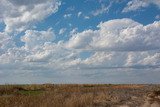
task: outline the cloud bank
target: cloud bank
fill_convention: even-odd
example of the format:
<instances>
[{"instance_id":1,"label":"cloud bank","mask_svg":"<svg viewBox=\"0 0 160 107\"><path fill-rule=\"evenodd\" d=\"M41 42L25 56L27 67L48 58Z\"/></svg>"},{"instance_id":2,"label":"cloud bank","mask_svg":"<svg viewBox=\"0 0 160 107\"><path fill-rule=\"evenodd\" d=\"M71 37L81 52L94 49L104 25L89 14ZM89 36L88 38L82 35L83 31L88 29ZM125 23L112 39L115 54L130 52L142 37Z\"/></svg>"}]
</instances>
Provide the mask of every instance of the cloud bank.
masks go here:
<instances>
[{"instance_id":1,"label":"cloud bank","mask_svg":"<svg viewBox=\"0 0 160 107\"><path fill-rule=\"evenodd\" d=\"M21 41L24 42L24 46L20 47L16 47L14 44L10 45L12 47L7 47L6 43L11 43L12 39L8 39L2 32L1 35L7 38L1 39L1 54L0 58L3 64L6 63L21 63L25 65L29 65L34 62L34 66L39 66L43 61L43 65L47 68L64 69L68 68L68 69L91 68L101 68L105 67L106 69L111 67L115 68L126 67L131 67L135 68L141 66L145 68L145 66L151 66L159 67L160 62L159 58L160 54L159 52L160 46L159 47L160 39L160 22L158 21L151 24L145 26L141 24L130 19L123 18L125 19L116 19L101 23L98 26L99 30L88 30L73 34L71 38L67 41L60 41L57 43L54 42L55 36L54 32L51 28L46 31L26 30L24 36L21 37ZM94 52L90 56L84 59L81 58L81 54L87 51L88 52ZM6 45L4 47L3 41Z\"/></svg>"},{"instance_id":2,"label":"cloud bank","mask_svg":"<svg viewBox=\"0 0 160 107\"><path fill-rule=\"evenodd\" d=\"M101 23L98 26L99 30L96 30L94 31L90 29L76 34L72 36L72 37L67 44L67 45L69 48L89 50L102 51L143 51L160 49L160 44L159 46L160 40L160 35L159 37L160 29L160 22L158 21L156 21L153 23L145 26L141 24L130 19L129 19L123 18L125 19L116 19Z\"/></svg>"},{"instance_id":3,"label":"cloud bank","mask_svg":"<svg viewBox=\"0 0 160 107\"><path fill-rule=\"evenodd\" d=\"M102 82L100 79L106 75L108 81L117 82L121 80L124 82L131 79L135 82L139 81L144 82L145 78L140 79L142 74L147 78L151 74L157 78L157 74L159 74L160 62L160 21L156 21L148 25L144 25L131 19L127 18L118 19L114 19L99 23L96 30L91 29L85 30L78 32L77 27L70 32L69 39L64 41L60 40L56 41L56 35L53 28L49 28L48 30L33 30L33 25L40 21L44 20L48 16L57 12L60 5L60 2L56 0L30 0L26 2L26 0L0 0L0 22L5 24L4 32L0 32L0 77L5 78L11 78L15 77L19 78L18 75L29 78L46 77L46 81L52 80L50 74L54 75L54 78L58 78L59 74L62 79L68 77L69 79L69 81L73 80L69 78L71 75L75 75L74 79L78 78L85 81L85 76L88 77L95 82L96 77ZM124 12L133 11L142 7L146 7L150 3L155 4L159 7L159 1L154 0L152 1L140 2L139 6L135 7L136 0L128 2L127 8L124 8ZM16 46L15 38L19 32L23 34L20 38L19 42L23 43L22 46ZM63 35L67 29L63 28L59 31L59 35ZM136 71L139 70L142 72L138 73L126 72L127 71ZM114 81L111 78L114 77L120 77ZM148 80L151 82L157 82L158 79L154 80ZM82 13L78 13L79 19ZM154 73L149 71L154 69ZM99 10L100 14L104 12ZM90 53L87 57L86 53ZM122 72L125 75L121 75ZM137 80L133 79L137 78ZM103 10L107 11L106 9Z\"/></svg>"}]
</instances>

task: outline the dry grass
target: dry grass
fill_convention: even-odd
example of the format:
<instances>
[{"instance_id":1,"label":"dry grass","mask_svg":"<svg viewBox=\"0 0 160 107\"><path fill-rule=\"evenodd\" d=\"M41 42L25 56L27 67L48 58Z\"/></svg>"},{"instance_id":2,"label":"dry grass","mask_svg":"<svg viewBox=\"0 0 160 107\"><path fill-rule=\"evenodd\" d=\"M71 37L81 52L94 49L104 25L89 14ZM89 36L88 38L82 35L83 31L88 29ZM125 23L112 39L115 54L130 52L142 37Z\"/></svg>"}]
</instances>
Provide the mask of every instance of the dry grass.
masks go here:
<instances>
[{"instance_id":1,"label":"dry grass","mask_svg":"<svg viewBox=\"0 0 160 107\"><path fill-rule=\"evenodd\" d=\"M104 93L98 94L95 93L100 92L106 90L107 90L107 86L89 85L57 85L45 84L43 85L6 85L0 86L0 105L3 107L15 107L13 106L20 107L63 107L85 107L89 106L94 105L94 101L101 100L102 96L103 97L106 95Z\"/></svg>"},{"instance_id":2,"label":"dry grass","mask_svg":"<svg viewBox=\"0 0 160 107\"><path fill-rule=\"evenodd\" d=\"M0 107L91 107L104 106L102 105L107 103L106 102L111 100L114 98L107 93L109 89L113 89L115 88L117 89L118 87L122 89L123 88L131 88L131 85L104 85L93 85L89 84L75 85L68 85L62 84L64 85L58 84L60 85L47 84L43 84L45 85L1 85L0 88ZM140 87L136 86L132 86L136 88L142 88ZM106 107L110 107L109 105Z\"/></svg>"}]
</instances>

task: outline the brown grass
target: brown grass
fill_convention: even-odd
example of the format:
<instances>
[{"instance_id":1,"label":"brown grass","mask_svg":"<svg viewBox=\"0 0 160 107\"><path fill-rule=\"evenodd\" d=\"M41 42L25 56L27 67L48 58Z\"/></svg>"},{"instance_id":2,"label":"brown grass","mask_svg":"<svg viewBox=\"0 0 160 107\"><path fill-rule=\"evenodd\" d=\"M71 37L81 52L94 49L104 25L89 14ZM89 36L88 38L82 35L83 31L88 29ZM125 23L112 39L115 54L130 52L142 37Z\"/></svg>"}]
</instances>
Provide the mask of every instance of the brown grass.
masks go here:
<instances>
[{"instance_id":1,"label":"brown grass","mask_svg":"<svg viewBox=\"0 0 160 107\"><path fill-rule=\"evenodd\" d=\"M93 85L89 84L75 85L68 85L62 84L64 85L59 84L55 85L51 84L45 84L43 85L1 85L0 88L0 107L91 107L100 106L107 101L111 100L111 97L108 95L107 90L114 87L116 88L120 87L121 88L131 88L131 86L129 85L122 86L112 85ZM140 88L136 86L134 86L137 88Z\"/></svg>"},{"instance_id":2,"label":"brown grass","mask_svg":"<svg viewBox=\"0 0 160 107\"><path fill-rule=\"evenodd\" d=\"M105 95L105 93L97 94L96 96L96 93L101 91L103 90L107 90L107 87L105 86L101 86L85 85L57 85L45 84L43 85L6 85L0 86L0 105L3 107L15 107L13 106L20 107L63 107L85 107L90 106L94 104L94 100L101 100L102 96L103 98ZM22 92L30 92L32 89L32 94L25 94ZM37 93L39 90L43 93L38 94L34 94L34 90Z\"/></svg>"}]
</instances>

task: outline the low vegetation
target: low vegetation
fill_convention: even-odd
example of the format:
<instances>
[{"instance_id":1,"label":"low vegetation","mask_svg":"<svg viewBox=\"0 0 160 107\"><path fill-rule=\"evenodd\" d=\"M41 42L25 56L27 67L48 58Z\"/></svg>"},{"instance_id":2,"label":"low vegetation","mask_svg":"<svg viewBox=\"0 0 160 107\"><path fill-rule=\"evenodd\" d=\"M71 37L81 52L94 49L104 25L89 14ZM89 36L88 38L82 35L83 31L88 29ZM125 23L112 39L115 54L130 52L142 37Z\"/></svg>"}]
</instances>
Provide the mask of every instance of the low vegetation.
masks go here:
<instances>
[{"instance_id":1,"label":"low vegetation","mask_svg":"<svg viewBox=\"0 0 160 107\"><path fill-rule=\"evenodd\" d=\"M122 85L102 84L103 85L95 84L97 85L89 84L83 84L79 85L73 84L75 85L55 84L57 85L51 84L44 84L42 85L1 85L0 88L0 107L119 107L125 105L125 107L141 107L139 106L146 102L145 97L149 92L153 92L155 96L159 96L160 95L159 91L155 91L160 88L160 86L148 85Z\"/></svg>"}]
</instances>

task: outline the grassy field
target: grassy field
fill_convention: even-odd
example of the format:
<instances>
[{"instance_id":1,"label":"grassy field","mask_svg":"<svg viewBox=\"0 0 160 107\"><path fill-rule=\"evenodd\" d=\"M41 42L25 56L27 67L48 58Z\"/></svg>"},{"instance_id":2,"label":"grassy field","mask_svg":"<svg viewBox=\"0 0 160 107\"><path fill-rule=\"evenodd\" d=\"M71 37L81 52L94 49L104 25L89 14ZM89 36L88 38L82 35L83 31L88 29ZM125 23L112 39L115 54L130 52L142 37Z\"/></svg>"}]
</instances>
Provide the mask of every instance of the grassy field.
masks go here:
<instances>
[{"instance_id":1,"label":"grassy field","mask_svg":"<svg viewBox=\"0 0 160 107\"><path fill-rule=\"evenodd\" d=\"M55 84L48 84L38 85L34 84L36 85L0 85L0 107L142 107L160 107L158 104L160 101L160 85L125 85L99 84L80 84L82 85L74 84L75 85L67 84L69 85L61 84L53 85ZM153 105L156 104L156 106Z\"/></svg>"}]
</instances>

